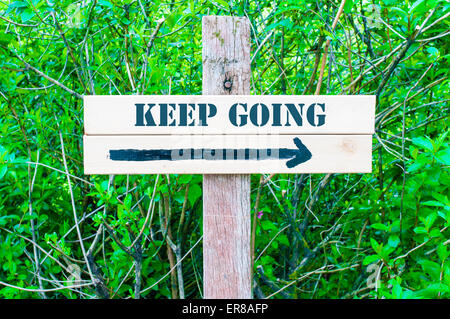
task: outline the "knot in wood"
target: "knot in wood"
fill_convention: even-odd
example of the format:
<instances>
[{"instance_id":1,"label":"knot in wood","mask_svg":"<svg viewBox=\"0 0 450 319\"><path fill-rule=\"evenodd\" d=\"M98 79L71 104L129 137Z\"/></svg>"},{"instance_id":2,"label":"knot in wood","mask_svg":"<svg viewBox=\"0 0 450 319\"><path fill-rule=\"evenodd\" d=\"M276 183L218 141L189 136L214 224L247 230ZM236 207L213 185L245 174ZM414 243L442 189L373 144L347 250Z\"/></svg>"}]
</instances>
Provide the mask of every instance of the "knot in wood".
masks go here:
<instances>
[{"instance_id":1,"label":"knot in wood","mask_svg":"<svg viewBox=\"0 0 450 319\"><path fill-rule=\"evenodd\" d=\"M232 86L232 82L231 81L227 79L227 80L224 81L224 89L228 91L231 91Z\"/></svg>"}]
</instances>

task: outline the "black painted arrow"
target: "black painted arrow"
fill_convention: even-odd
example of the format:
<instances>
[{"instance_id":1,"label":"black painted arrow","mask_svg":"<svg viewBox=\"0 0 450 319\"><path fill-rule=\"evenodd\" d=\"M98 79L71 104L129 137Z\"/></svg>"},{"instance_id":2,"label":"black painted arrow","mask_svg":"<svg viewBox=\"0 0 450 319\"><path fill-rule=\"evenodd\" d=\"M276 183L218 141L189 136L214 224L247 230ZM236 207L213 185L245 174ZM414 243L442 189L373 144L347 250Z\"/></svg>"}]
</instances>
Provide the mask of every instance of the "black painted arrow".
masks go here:
<instances>
[{"instance_id":1,"label":"black painted arrow","mask_svg":"<svg viewBox=\"0 0 450 319\"><path fill-rule=\"evenodd\" d=\"M293 140L298 149L289 149L285 148L275 149L271 148L263 149L204 149L163 149L143 150L131 149L109 150L109 158L114 161L158 161L165 160L169 161L184 160L196 160L200 159L207 160L260 160L289 159L286 163L287 168L292 168L311 159L312 155L306 146L302 142L298 137Z\"/></svg>"}]
</instances>

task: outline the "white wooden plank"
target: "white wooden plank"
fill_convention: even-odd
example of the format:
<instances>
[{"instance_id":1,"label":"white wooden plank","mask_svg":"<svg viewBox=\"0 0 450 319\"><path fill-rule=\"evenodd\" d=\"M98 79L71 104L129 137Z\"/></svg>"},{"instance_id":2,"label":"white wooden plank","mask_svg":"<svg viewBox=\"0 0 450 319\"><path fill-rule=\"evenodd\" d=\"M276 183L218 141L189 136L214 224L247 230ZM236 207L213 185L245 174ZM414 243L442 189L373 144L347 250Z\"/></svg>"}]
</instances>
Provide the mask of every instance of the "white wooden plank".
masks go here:
<instances>
[{"instance_id":1,"label":"white wooden plank","mask_svg":"<svg viewBox=\"0 0 450 319\"><path fill-rule=\"evenodd\" d=\"M181 95L125 96L84 96L84 109L85 135L124 135L211 134L345 134L374 134L375 96L356 95L352 96L312 96L278 95L262 96L211 95L185 96ZM239 103L234 109L234 114L232 105ZM199 126L200 121L207 126Z\"/></svg>"},{"instance_id":2,"label":"white wooden plank","mask_svg":"<svg viewBox=\"0 0 450 319\"><path fill-rule=\"evenodd\" d=\"M368 135L240 135L206 135L202 136L190 135L168 135L166 136L84 136L84 166L85 174L152 174L157 173L198 174L239 174L262 173L371 173L371 159L372 137ZM284 154L282 159L257 159L258 154L253 150L259 150L260 158L264 153L260 150L272 149L272 154L277 149L298 150L294 140L298 137L311 154L310 159L292 168L287 167L287 162L297 155L289 155L290 150L278 154ZM155 150L175 150L173 154L178 154L180 149L185 150L183 160L150 160L145 154L155 159ZM234 153L229 151L228 159L223 160L223 149L233 150L237 149L244 157L246 148L251 149L252 159L233 159ZM133 150L133 157L147 160L124 160L124 150ZM191 149L196 149L195 157L204 159L192 159ZM215 156L211 153L210 149L215 149ZM113 153L114 160L110 158ZM141 153L145 150L150 152Z\"/></svg>"}]
</instances>

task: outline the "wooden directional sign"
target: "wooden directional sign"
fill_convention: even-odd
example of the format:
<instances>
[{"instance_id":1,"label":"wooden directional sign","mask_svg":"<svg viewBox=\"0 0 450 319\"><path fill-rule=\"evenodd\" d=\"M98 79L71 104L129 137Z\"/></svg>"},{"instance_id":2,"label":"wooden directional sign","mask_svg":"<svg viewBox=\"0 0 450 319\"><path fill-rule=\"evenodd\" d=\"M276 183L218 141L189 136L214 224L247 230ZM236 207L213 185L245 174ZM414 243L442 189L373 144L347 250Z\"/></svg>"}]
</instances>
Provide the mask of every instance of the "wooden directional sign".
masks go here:
<instances>
[{"instance_id":1,"label":"wooden directional sign","mask_svg":"<svg viewBox=\"0 0 450 319\"><path fill-rule=\"evenodd\" d=\"M374 130L375 96L207 96L85 96L84 101L85 110L84 163L85 174L131 174L176 173L184 174L233 173L360 173L371 172L371 146Z\"/></svg>"}]
</instances>

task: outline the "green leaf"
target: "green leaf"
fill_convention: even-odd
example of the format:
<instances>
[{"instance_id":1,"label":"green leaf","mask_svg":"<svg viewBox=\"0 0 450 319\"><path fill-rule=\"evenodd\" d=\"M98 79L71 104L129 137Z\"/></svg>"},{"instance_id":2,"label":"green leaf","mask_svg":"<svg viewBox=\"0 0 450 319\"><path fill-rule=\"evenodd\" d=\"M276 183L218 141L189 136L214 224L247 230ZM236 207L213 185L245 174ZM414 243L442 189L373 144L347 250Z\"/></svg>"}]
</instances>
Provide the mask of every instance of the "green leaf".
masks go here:
<instances>
[{"instance_id":1,"label":"green leaf","mask_svg":"<svg viewBox=\"0 0 450 319\"><path fill-rule=\"evenodd\" d=\"M22 22L26 22L30 20L35 16L35 12L30 9L28 9L24 10L21 14L21 18Z\"/></svg>"},{"instance_id":2,"label":"green leaf","mask_svg":"<svg viewBox=\"0 0 450 319\"><path fill-rule=\"evenodd\" d=\"M193 207L196 201L201 197L202 193L202 191L199 185L197 184L192 184L194 185L190 185L188 197L189 202L191 207Z\"/></svg>"},{"instance_id":3,"label":"green leaf","mask_svg":"<svg viewBox=\"0 0 450 319\"><path fill-rule=\"evenodd\" d=\"M280 234L277 238L281 245L282 244L286 246L290 246L290 244L288 238L285 234Z\"/></svg>"},{"instance_id":4,"label":"green leaf","mask_svg":"<svg viewBox=\"0 0 450 319\"><path fill-rule=\"evenodd\" d=\"M428 260L423 259L419 261L419 263L422 267L425 272L430 275L430 277L434 280L439 281L440 275L440 270L441 268L439 264L435 262Z\"/></svg>"},{"instance_id":5,"label":"green leaf","mask_svg":"<svg viewBox=\"0 0 450 319\"><path fill-rule=\"evenodd\" d=\"M419 155L416 160L409 165L408 166L407 170L409 173L413 173L424 167L424 166L428 164L429 160L426 156L422 155Z\"/></svg>"},{"instance_id":6,"label":"green leaf","mask_svg":"<svg viewBox=\"0 0 450 319\"><path fill-rule=\"evenodd\" d=\"M366 256L363 261L363 265L367 265L377 261L380 260L380 256L378 255L368 255L370 256Z\"/></svg>"},{"instance_id":7,"label":"green leaf","mask_svg":"<svg viewBox=\"0 0 450 319\"><path fill-rule=\"evenodd\" d=\"M122 17L121 22L126 25L128 25L132 22L125 17Z\"/></svg>"},{"instance_id":8,"label":"green leaf","mask_svg":"<svg viewBox=\"0 0 450 319\"><path fill-rule=\"evenodd\" d=\"M438 137L437 142L436 140L437 149L441 149L440 148L446 139L449 132L449 130L446 131L446 132ZM449 148L447 144L447 149Z\"/></svg>"},{"instance_id":9,"label":"green leaf","mask_svg":"<svg viewBox=\"0 0 450 319\"><path fill-rule=\"evenodd\" d=\"M439 151L435 156L437 160L440 164L447 165L447 166L450 165L450 148L446 148L446 149Z\"/></svg>"},{"instance_id":10,"label":"green leaf","mask_svg":"<svg viewBox=\"0 0 450 319\"><path fill-rule=\"evenodd\" d=\"M430 232L429 233L430 237L434 238L436 237L440 237L441 235L441 233L439 229L437 228L432 228Z\"/></svg>"},{"instance_id":11,"label":"green leaf","mask_svg":"<svg viewBox=\"0 0 450 319\"><path fill-rule=\"evenodd\" d=\"M424 223L425 227L429 230L431 228L435 221L437 217L437 214L435 213L431 213L428 215L423 219L422 220Z\"/></svg>"},{"instance_id":12,"label":"green leaf","mask_svg":"<svg viewBox=\"0 0 450 319\"><path fill-rule=\"evenodd\" d=\"M440 202L445 203L447 206L449 203L448 197L442 194L435 192L433 192L432 195L434 198Z\"/></svg>"},{"instance_id":13,"label":"green leaf","mask_svg":"<svg viewBox=\"0 0 450 319\"><path fill-rule=\"evenodd\" d=\"M1 179L5 176L8 169L7 165L2 165L0 168L0 179Z\"/></svg>"},{"instance_id":14,"label":"green leaf","mask_svg":"<svg viewBox=\"0 0 450 319\"><path fill-rule=\"evenodd\" d=\"M434 150L432 141L428 138L422 137L416 137L412 139L413 144L414 144L418 146L431 152Z\"/></svg>"},{"instance_id":15,"label":"green leaf","mask_svg":"<svg viewBox=\"0 0 450 319\"><path fill-rule=\"evenodd\" d=\"M442 243L440 243L437 249L437 253L439 258L441 261L442 262L446 261L449 255L448 251L447 250L447 246Z\"/></svg>"},{"instance_id":16,"label":"green leaf","mask_svg":"<svg viewBox=\"0 0 450 319\"><path fill-rule=\"evenodd\" d=\"M192 175L187 174L183 174L179 176L178 181L181 184L185 184L189 183L192 179Z\"/></svg>"},{"instance_id":17,"label":"green leaf","mask_svg":"<svg viewBox=\"0 0 450 319\"><path fill-rule=\"evenodd\" d=\"M402 293L403 291L401 285L397 283L396 282L393 286L392 290L393 298L396 299L401 299L402 297Z\"/></svg>"},{"instance_id":18,"label":"green leaf","mask_svg":"<svg viewBox=\"0 0 450 319\"><path fill-rule=\"evenodd\" d=\"M372 247L376 253L380 254L382 249L382 244L378 244L376 240L372 238L370 238L370 242Z\"/></svg>"},{"instance_id":19,"label":"green leaf","mask_svg":"<svg viewBox=\"0 0 450 319\"><path fill-rule=\"evenodd\" d=\"M428 53L434 57L438 57L439 55L439 50L433 47L428 47L426 50Z\"/></svg>"},{"instance_id":20,"label":"green leaf","mask_svg":"<svg viewBox=\"0 0 450 319\"><path fill-rule=\"evenodd\" d=\"M423 227L419 226L419 227L414 228L414 232L417 234L426 234L429 232Z\"/></svg>"},{"instance_id":21,"label":"green leaf","mask_svg":"<svg viewBox=\"0 0 450 319\"><path fill-rule=\"evenodd\" d=\"M29 5L24 1L16 1L12 2L9 6L9 8L21 8L23 7L25 8Z\"/></svg>"},{"instance_id":22,"label":"green leaf","mask_svg":"<svg viewBox=\"0 0 450 319\"><path fill-rule=\"evenodd\" d=\"M446 205L440 202L436 201L425 201L427 202L423 202L420 204L427 206L441 207L445 207Z\"/></svg>"},{"instance_id":23,"label":"green leaf","mask_svg":"<svg viewBox=\"0 0 450 319\"><path fill-rule=\"evenodd\" d=\"M390 228L389 227L383 224L379 223L375 223L370 226L370 227L374 229L386 231Z\"/></svg>"},{"instance_id":24,"label":"green leaf","mask_svg":"<svg viewBox=\"0 0 450 319\"><path fill-rule=\"evenodd\" d=\"M425 299L430 299L437 298L440 294L442 298L442 294L449 293L450 291L450 287L447 285L443 283L433 283L429 285L424 289L418 290L419 291L415 292L415 296L418 298Z\"/></svg>"},{"instance_id":25,"label":"green leaf","mask_svg":"<svg viewBox=\"0 0 450 319\"><path fill-rule=\"evenodd\" d=\"M107 8L113 9L113 4L109 1L103 0L99 0L98 3L102 6L109 7Z\"/></svg>"},{"instance_id":26,"label":"green leaf","mask_svg":"<svg viewBox=\"0 0 450 319\"><path fill-rule=\"evenodd\" d=\"M268 220L265 220L261 221L261 228L266 231L269 230L275 230L276 232L277 228L273 223L272 221Z\"/></svg>"},{"instance_id":27,"label":"green leaf","mask_svg":"<svg viewBox=\"0 0 450 319\"><path fill-rule=\"evenodd\" d=\"M174 194L174 200L180 204L183 204L184 202L185 191L183 190L181 191L180 191Z\"/></svg>"},{"instance_id":28,"label":"green leaf","mask_svg":"<svg viewBox=\"0 0 450 319\"><path fill-rule=\"evenodd\" d=\"M414 13L412 12L419 13L423 13L427 11L428 10L427 6L427 2L424 0L417 0L417 1L413 3L413 4L409 10L410 13Z\"/></svg>"},{"instance_id":29,"label":"green leaf","mask_svg":"<svg viewBox=\"0 0 450 319\"><path fill-rule=\"evenodd\" d=\"M390 6L397 3L399 1L397 0L382 0L382 1L385 5Z\"/></svg>"},{"instance_id":30,"label":"green leaf","mask_svg":"<svg viewBox=\"0 0 450 319\"><path fill-rule=\"evenodd\" d=\"M389 235L388 244L389 246L394 248L397 247L400 242L400 239L398 235L391 235L390 237Z\"/></svg>"},{"instance_id":31,"label":"green leaf","mask_svg":"<svg viewBox=\"0 0 450 319\"><path fill-rule=\"evenodd\" d=\"M352 0L347 0L344 5L344 11L347 15L348 14L350 13L352 8L354 4L354 1Z\"/></svg>"}]
</instances>

